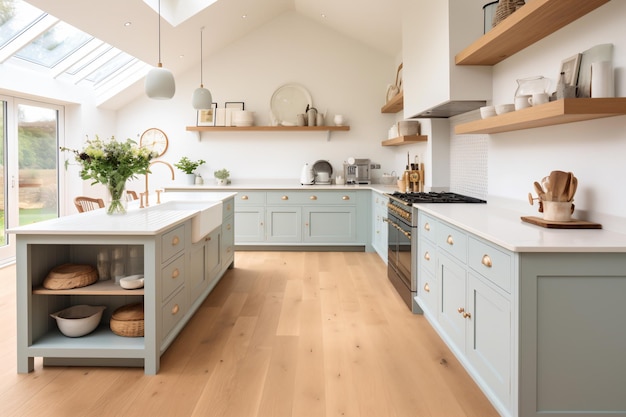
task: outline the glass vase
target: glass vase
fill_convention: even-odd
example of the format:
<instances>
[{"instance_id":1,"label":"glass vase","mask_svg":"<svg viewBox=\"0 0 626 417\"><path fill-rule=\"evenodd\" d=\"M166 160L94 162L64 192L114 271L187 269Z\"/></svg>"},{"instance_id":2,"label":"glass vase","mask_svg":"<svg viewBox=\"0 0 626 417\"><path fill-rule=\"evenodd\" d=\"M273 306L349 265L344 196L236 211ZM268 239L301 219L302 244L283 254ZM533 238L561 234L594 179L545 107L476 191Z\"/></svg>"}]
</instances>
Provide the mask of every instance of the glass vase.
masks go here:
<instances>
[{"instance_id":1,"label":"glass vase","mask_svg":"<svg viewBox=\"0 0 626 417\"><path fill-rule=\"evenodd\" d=\"M126 181L122 181L116 182L111 180L107 186L109 191L110 196L110 200L107 206L107 214L112 215L121 215L126 214L126 204L125 191Z\"/></svg>"}]
</instances>

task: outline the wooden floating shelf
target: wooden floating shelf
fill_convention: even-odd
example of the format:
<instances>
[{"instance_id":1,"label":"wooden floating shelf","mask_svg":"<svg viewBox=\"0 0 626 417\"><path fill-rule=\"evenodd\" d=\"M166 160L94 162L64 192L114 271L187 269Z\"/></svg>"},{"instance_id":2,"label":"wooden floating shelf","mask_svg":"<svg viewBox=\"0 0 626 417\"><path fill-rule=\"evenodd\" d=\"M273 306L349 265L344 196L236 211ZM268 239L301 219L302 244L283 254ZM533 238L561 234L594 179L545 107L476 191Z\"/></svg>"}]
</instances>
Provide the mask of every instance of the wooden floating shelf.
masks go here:
<instances>
[{"instance_id":1,"label":"wooden floating shelf","mask_svg":"<svg viewBox=\"0 0 626 417\"><path fill-rule=\"evenodd\" d=\"M57 290L48 289L43 287L38 287L33 290L33 294L58 295L140 295L144 295L144 288L129 290L121 288L113 279L109 280L99 281L91 285L78 288Z\"/></svg>"},{"instance_id":2,"label":"wooden floating shelf","mask_svg":"<svg viewBox=\"0 0 626 417\"><path fill-rule=\"evenodd\" d=\"M626 98L573 98L559 100L534 107L527 108L484 119L474 121L458 125L455 129L455 134L490 134L534 128L616 116L626 115Z\"/></svg>"},{"instance_id":3,"label":"wooden floating shelf","mask_svg":"<svg viewBox=\"0 0 626 417\"><path fill-rule=\"evenodd\" d=\"M349 131L351 126L250 126L242 127L226 126L228 127L220 126L187 126L185 130L190 131L200 132L219 131L227 131L231 132L240 131L329 131Z\"/></svg>"},{"instance_id":4,"label":"wooden floating shelf","mask_svg":"<svg viewBox=\"0 0 626 417\"><path fill-rule=\"evenodd\" d=\"M381 113L396 113L403 110L403 91L401 91L386 103L381 109Z\"/></svg>"},{"instance_id":5,"label":"wooden floating shelf","mask_svg":"<svg viewBox=\"0 0 626 417\"><path fill-rule=\"evenodd\" d=\"M414 143L420 142L424 142L428 140L428 136L420 135L412 135L408 136L402 136L386 140L381 142L382 146L397 146Z\"/></svg>"},{"instance_id":6,"label":"wooden floating shelf","mask_svg":"<svg viewBox=\"0 0 626 417\"><path fill-rule=\"evenodd\" d=\"M456 55L455 59L456 65L494 65L522 50L608 2L610 0L534 0L528 2L518 10L509 16L472 44Z\"/></svg>"}]
</instances>

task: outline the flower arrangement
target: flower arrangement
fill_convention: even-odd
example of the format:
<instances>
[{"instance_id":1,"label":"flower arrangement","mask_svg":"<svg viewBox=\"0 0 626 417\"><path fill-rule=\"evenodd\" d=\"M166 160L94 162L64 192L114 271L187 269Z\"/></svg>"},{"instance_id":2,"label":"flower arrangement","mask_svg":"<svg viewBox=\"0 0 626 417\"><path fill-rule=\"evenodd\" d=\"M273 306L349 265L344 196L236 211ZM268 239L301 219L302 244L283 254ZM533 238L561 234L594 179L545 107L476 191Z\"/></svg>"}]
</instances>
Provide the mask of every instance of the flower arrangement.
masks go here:
<instances>
[{"instance_id":1,"label":"flower arrangement","mask_svg":"<svg viewBox=\"0 0 626 417\"><path fill-rule=\"evenodd\" d=\"M225 169L218 170L214 172L214 174L215 178L224 180L229 178L230 174L228 170L224 168Z\"/></svg>"},{"instance_id":2,"label":"flower arrangement","mask_svg":"<svg viewBox=\"0 0 626 417\"><path fill-rule=\"evenodd\" d=\"M187 156L180 158L179 162L174 164L174 166L182 171L187 174L194 174L194 171L201 165L205 163L205 161L201 159L196 161L191 161Z\"/></svg>"},{"instance_id":3,"label":"flower arrangement","mask_svg":"<svg viewBox=\"0 0 626 417\"><path fill-rule=\"evenodd\" d=\"M87 139L85 147L82 151L61 147L61 151L69 151L75 153L75 159L81 167L80 176L83 180L93 180L92 185L98 183L106 185L111 193L111 202L107 210L107 214L125 213L123 196L127 180L131 178L149 173L150 161L158 155L147 148L138 147L136 142L130 139L120 143L113 137L107 140L102 140L96 135L95 139Z\"/></svg>"}]
</instances>

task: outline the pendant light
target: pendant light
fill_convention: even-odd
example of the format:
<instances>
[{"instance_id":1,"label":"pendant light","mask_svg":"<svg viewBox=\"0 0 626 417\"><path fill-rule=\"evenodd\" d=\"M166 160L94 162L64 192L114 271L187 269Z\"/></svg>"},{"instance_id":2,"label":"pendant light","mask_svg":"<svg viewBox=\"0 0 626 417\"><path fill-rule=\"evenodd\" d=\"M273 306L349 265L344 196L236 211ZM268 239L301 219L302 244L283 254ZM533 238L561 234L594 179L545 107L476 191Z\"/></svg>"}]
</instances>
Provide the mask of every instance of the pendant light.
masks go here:
<instances>
[{"instance_id":1,"label":"pendant light","mask_svg":"<svg viewBox=\"0 0 626 417\"><path fill-rule=\"evenodd\" d=\"M208 109L212 109L212 97L211 92L207 89L203 87L203 80L202 49L202 34L204 27L200 31L200 87L195 90L192 97L192 106L197 110Z\"/></svg>"},{"instance_id":2,"label":"pendant light","mask_svg":"<svg viewBox=\"0 0 626 417\"><path fill-rule=\"evenodd\" d=\"M150 70L146 76L145 81L145 92L149 98L158 99L171 99L175 93L175 82L172 73L168 70L162 67L161 58L161 1L159 0L158 3L158 14L159 18L158 25L158 66Z\"/></svg>"}]
</instances>

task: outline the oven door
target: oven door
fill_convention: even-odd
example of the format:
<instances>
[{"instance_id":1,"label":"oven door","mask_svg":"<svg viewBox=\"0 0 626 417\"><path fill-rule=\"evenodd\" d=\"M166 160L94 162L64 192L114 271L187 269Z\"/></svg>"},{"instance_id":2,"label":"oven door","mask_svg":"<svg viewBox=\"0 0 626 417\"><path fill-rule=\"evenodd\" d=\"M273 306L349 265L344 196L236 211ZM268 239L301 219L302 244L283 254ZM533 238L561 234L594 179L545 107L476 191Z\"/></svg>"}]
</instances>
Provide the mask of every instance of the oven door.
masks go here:
<instances>
[{"instance_id":1,"label":"oven door","mask_svg":"<svg viewBox=\"0 0 626 417\"><path fill-rule=\"evenodd\" d=\"M412 273L411 272L411 227L405 220L395 215L391 212L388 212L388 265L393 268L408 289L411 290L412 287L411 282Z\"/></svg>"}]
</instances>

